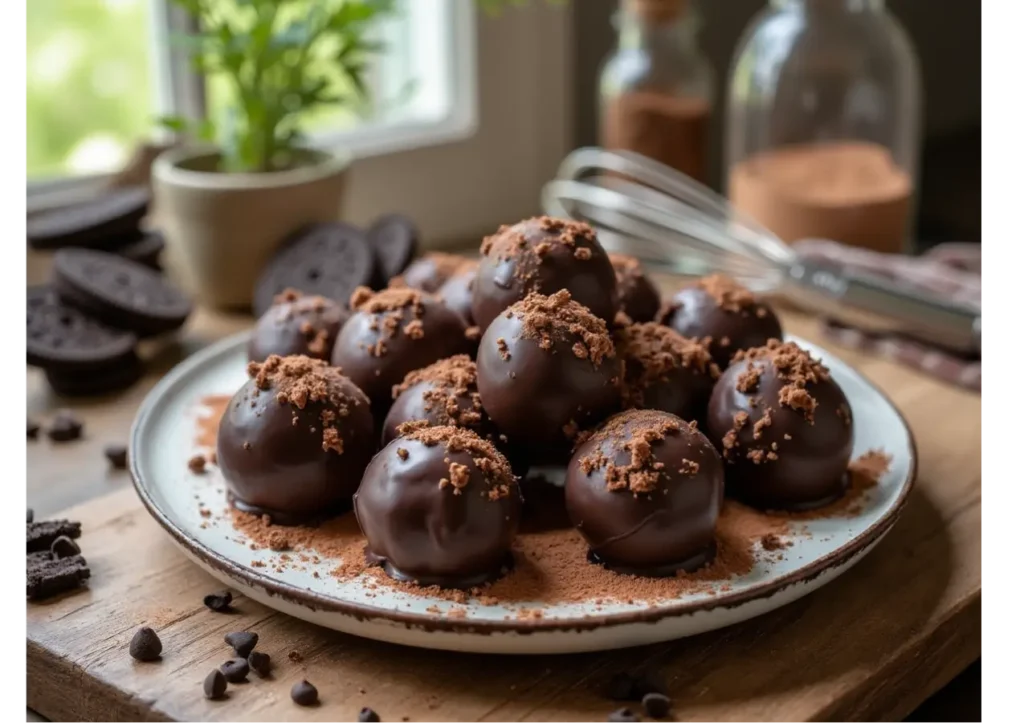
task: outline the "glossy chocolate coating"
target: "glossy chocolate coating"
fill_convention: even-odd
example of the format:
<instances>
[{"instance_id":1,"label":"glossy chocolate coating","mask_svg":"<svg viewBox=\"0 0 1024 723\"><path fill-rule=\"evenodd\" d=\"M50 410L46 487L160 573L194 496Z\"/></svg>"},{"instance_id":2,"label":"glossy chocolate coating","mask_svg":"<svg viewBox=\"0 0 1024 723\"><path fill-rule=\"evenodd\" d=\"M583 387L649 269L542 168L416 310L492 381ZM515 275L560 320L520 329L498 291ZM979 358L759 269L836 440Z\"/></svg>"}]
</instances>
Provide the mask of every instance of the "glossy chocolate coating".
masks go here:
<instances>
[{"instance_id":1,"label":"glossy chocolate coating","mask_svg":"<svg viewBox=\"0 0 1024 723\"><path fill-rule=\"evenodd\" d=\"M714 528L723 502L724 478L721 460L714 447L704 435L673 415L654 410L628 410L612 417L576 450L569 464L566 480L566 504L570 519L590 545L592 558L618 571L644 575L669 575L679 569L694 570L714 558ZM650 441L651 463L664 465L652 474L657 474L656 486L651 490L636 491L629 488L609 489L606 466L629 467L633 453L624 442L640 439L643 432L664 424L674 425L674 431L664 431L663 438ZM586 461L596 458L606 461L588 472ZM696 464L696 470L684 469L684 460Z\"/></svg>"},{"instance_id":2,"label":"glossy chocolate coating","mask_svg":"<svg viewBox=\"0 0 1024 723\"><path fill-rule=\"evenodd\" d=\"M738 360L722 374L713 391L708 414L709 436L724 455L728 495L751 505L765 509L807 509L826 504L844 494L852 449L853 430L848 401L842 390L831 378L807 384L806 389L817 402L812 424L805 418L805 414L780 403L780 391L788 383L780 377L769 358L749 361ZM756 388L743 393L736 388L739 377L747 371L749 363L762 372ZM725 437L734 429L737 412L746 412L750 420L736 432L732 448L726 448ZM771 424L760 429L756 440L754 424L765 415L765 410L770 410Z\"/></svg>"},{"instance_id":3,"label":"glossy chocolate coating","mask_svg":"<svg viewBox=\"0 0 1024 723\"><path fill-rule=\"evenodd\" d=\"M430 252L414 260L404 272L401 277L402 282L409 287L433 293L437 292L448 279L467 259L458 255L439 252Z\"/></svg>"},{"instance_id":4,"label":"glossy chocolate coating","mask_svg":"<svg viewBox=\"0 0 1024 723\"><path fill-rule=\"evenodd\" d=\"M473 291L472 310L475 323L484 329L508 307L533 292L548 295L563 289L568 290L573 299L610 324L613 320L618 307L615 289L615 273L607 256L590 227L585 224L540 217L526 220L501 230L484 241ZM574 240L571 245L558 240L566 234ZM545 250L538 254L538 247Z\"/></svg>"},{"instance_id":5,"label":"glossy chocolate coating","mask_svg":"<svg viewBox=\"0 0 1024 723\"><path fill-rule=\"evenodd\" d=\"M729 310L720 305L712 295L699 286L690 286L679 291L659 315L659 322L671 327L684 336L700 340L710 336L711 342L709 348L715 360L722 369L726 368L737 351L762 346L770 339L780 339L782 335L781 325L773 310L764 303L758 302L751 306L737 310Z\"/></svg>"},{"instance_id":6,"label":"glossy chocolate coating","mask_svg":"<svg viewBox=\"0 0 1024 723\"><path fill-rule=\"evenodd\" d=\"M576 357L573 348L579 339L554 339L550 349L542 349L540 339L525 336L523 322L517 305L494 320L483 335L477 355L478 388L485 411L514 447L530 450L533 464L565 462L577 433L590 427L618 408L620 401L621 362L617 356L606 356L596 365L588 358Z\"/></svg>"},{"instance_id":7,"label":"glossy chocolate coating","mask_svg":"<svg viewBox=\"0 0 1024 723\"><path fill-rule=\"evenodd\" d=\"M608 254L616 275L619 310L626 314L633 322L646 322L653 321L657 315L661 305L661 298L657 289L635 258L618 254Z\"/></svg>"},{"instance_id":8,"label":"glossy chocolate coating","mask_svg":"<svg viewBox=\"0 0 1024 723\"><path fill-rule=\"evenodd\" d=\"M337 387L348 399L347 412L343 417L336 406L326 401L308 401L301 409L289 402L278 401L276 386L261 391L253 378L247 381L231 400L220 422L217 441L217 459L233 502L240 509L269 515L280 524L295 524L346 510L377 444L368 399L354 384L335 370ZM324 448L324 427L321 414L329 410L337 414L332 424L343 446L343 453Z\"/></svg>"},{"instance_id":9,"label":"glossy chocolate coating","mask_svg":"<svg viewBox=\"0 0 1024 723\"><path fill-rule=\"evenodd\" d=\"M281 356L300 354L319 359L329 360L336 339L342 325L350 313L334 301L318 296L293 295L274 304L261 316L253 330L248 347L248 357L250 361L262 361L274 354Z\"/></svg>"},{"instance_id":10,"label":"glossy chocolate coating","mask_svg":"<svg viewBox=\"0 0 1024 723\"><path fill-rule=\"evenodd\" d=\"M446 306L456 312L470 326L474 325L472 310L473 285L476 277L477 269L477 262L467 262L446 281L437 292L438 296Z\"/></svg>"},{"instance_id":11,"label":"glossy chocolate coating","mask_svg":"<svg viewBox=\"0 0 1024 723\"><path fill-rule=\"evenodd\" d=\"M510 565L510 549L518 528L521 504L518 486L510 472L504 477L505 493L492 499L493 484L475 462L483 456L500 459L500 454L492 447L487 455L468 449L427 442L416 436L407 436L392 441L374 457L367 469L354 501L356 515L367 542L367 558L383 565L388 574L397 579L452 588L468 588L495 578ZM464 465L468 474L468 483L458 489L451 484L453 465ZM433 428L451 433L465 430Z\"/></svg>"}]
</instances>

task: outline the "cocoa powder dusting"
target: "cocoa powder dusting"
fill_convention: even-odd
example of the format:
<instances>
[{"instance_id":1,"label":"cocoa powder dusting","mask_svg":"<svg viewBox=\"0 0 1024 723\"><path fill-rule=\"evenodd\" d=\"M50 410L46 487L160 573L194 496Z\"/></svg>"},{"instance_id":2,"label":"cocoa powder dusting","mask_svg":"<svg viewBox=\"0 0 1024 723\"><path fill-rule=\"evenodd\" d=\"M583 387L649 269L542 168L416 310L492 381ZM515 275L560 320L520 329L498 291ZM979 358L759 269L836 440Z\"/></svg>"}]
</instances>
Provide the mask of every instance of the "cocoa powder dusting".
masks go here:
<instances>
[{"instance_id":1,"label":"cocoa powder dusting","mask_svg":"<svg viewBox=\"0 0 1024 723\"><path fill-rule=\"evenodd\" d=\"M509 308L508 313L520 318L523 338L536 339L542 349L551 349L554 342L566 343L573 347L573 353L578 357L590 360L595 366L600 364L607 358L615 358L616 353L605 322L592 314L587 308L572 300L569 290L563 289L550 296L532 293Z\"/></svg>"},{"instance_id":2,"label":"cocoa powder dusting","mask_svg":"<svg viewBox=\"0 0 1024 723\"><path fill-rule=\"evenodd\" d=\"M740 387L746 387L749 382L749 376L756 367L755 362L771 363L778 378L787 383L779 389L779 403L796 411L802 412L807 421L813 424L817 401L807 389L807 385L830 379L829 370L819 361L811 357L809 353L792 342L782 342L772 338L765 346L738 352L734 358L734 364L744 360L748 362L747 370L737 379L737 390L742 392L751 391Z\"/></svg>"},{"instance_id":3,"label":"cocoa powder dusting","mask_svg":"<svg viewBox=\"0 0 1024 723\"><path fill-rule=\"evenodd\" d=\"M207 395L199 400L199 406L201 413L197 419L197 430L194 440L196 445L203 448L212 449L216 448L218 430L221 418L231 400L232 395Z\"/></svg>"},{"instance_id":4,"label":"cocoa powder dusting","mask_svg":"<svg viewBox=\"0 0 1024 723\"><path fill-rule=\"evenodd\" d=\"M730 277L723 275L717 274L702 278L695 284L713 298L717 306L728 312L738 313L756 305L756 299L750 291Z\"/></svg>"},{"instance_id":5,"label":"cocoa powder dusting","mask_svg":"<svg viewBox=\"0 0 1024 723\"><path fill-rule=\"evenodd\" d=\"M616 331L616 341L619 352L625 363L625 382L623 386L624 402L631 407L643 405L643 391L653 384L665 380L670 372L680 368L690 369L716 380L720 375L719 367L713 362L706 343L682 336L669 327L653 322L628 325Z\"/></svg>"}]
</instances>

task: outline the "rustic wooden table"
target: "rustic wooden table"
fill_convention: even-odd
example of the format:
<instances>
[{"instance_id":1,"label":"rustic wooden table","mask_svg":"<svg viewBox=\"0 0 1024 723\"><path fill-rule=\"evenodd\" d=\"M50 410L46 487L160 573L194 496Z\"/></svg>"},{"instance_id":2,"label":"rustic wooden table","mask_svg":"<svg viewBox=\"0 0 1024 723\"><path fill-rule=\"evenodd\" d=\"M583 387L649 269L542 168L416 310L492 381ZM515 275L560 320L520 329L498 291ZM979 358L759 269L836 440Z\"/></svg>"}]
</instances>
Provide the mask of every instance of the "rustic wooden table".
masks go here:
<instances>
[{"instance_id":1,"label":"rustic wooden table","mask_svg":"<svg viewBox=\"0 0 1024 723\"><path fill-rule=\"evenodd\" d=\"M242 599L238 616L222 616L205 611L200 598L219 586L178 552L136 501L125 472L111 472L101 450L108 443L124 443L138 403L161 374L187 354L251 323L251 319L199 311L176 342L148 349L152 369L144 380L120 395L72 405L51 395L37 370L28 371L28 414L45 423L59 406L72 406L86 422L85 439L58 447L44 438L28 444L28 500L41 518L78 505L69 515L84 522L82 545L94 572L89 591L28 607L28 705L53 719L350 719L366 704L378 710L385 720L603 720L615 704L599 695L602 682L615 671L649 665L660 670L674 699L676 719L901 719L980 656L981 536L980 397L938 382L887 361L839 348L832 349L881 387L906 415L916 435L920 457L920 480L902 517L891 533L864 561L832 584L776 612L724 630L674 642L610 653L534 658L471 656L404 648L325 631ZM274 678L233 689L230 699L214 704L200 696L201 678L224 658L223 632L243 628L255 629L278 665ZM156 627L165 643L164 661L156 665L133 664L126 647L134 630L143 623ZM323 706L299 710L288 699L288 687L304 675L320 687ZM787 330L817 341L813 320L786 313ZM302 653L302 662L287 660L291 649Z\"/></svg>"}]
</instances>

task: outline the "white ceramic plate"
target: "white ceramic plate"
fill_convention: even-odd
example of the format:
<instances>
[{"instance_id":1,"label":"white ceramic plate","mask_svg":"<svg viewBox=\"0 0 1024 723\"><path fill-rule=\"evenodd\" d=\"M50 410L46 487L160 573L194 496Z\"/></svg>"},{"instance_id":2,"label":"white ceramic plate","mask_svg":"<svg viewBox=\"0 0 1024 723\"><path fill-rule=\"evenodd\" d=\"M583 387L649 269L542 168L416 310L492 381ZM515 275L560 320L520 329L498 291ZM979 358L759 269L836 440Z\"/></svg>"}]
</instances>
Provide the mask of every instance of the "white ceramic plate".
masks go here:
<instances>
[{"instance_id":1,"label":"white ceramic plate","mask_svg":"<svg viewBox=\"0 0 1024 723\"><path fill-rule=\"evenodd\" d=\"M543 605L543 618L526 620L509 615L509 607L469 601L463 618L444 615L454 604L446 600L376 588L370 596L360 580L342 582L328 574L338 563L329 559L301 570L251 567L251 560L273 560L275 553L265 550L254 551L234 540L241 534L224 526L204 526L197 499L213 510L224 509L223 484L217 484L215 468L202 477L189 473L186 462L196 452L196 416L202 413L201 399L212 394L232 394L244 383L247 333L228 338L188 358L168 374L149 394L135 420L130 441L130 468L138 494L146 507L190 558L214 576L270 607L322 626L357 635L406 645L474 652L547 654L627 647L683 637L730 625L776 609L831 581L863 557L896 522L917 473L914 442L905 421L885 396L855 371L825 351L799 339L793 339L822 359L850 400L855 421L853 456L878 448L892 456L889 470L862 500L858 515L801 521L807 533L792 537L792 546L758 562L748 574L730 579L726 588L655 602Z\"/></svg>"}]
</instances>

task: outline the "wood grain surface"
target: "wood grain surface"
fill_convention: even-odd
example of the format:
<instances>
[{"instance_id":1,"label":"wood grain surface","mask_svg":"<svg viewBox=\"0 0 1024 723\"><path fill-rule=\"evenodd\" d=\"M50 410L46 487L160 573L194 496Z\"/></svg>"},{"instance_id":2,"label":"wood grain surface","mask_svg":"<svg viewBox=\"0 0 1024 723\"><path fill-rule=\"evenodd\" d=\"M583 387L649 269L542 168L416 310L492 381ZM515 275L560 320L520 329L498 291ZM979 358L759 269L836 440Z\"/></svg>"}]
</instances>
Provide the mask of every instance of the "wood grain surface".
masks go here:
<instances>
[{"instance_id":1,"label":"wood grain surface","mask_svg":"<svg viewBox=\"0 0 1024 723\"><path fill-rule=\"evenodd\" d=\"M669 643L606 653L522 658L457 654L399 647L335 633L284 616L243 598L237 615L217 615L202 607L202 596L219 585L180 553L136 501L125 472L111 472L101 450L109 442L126 442L133 413L147 390L171 364L190 352L251 323L249 319L200 312L177 343L147 350L154 360L151 373L129 392L76 406L51 396L38 372L29 370L28 413L45 422L59 406L72 406L86 421L86 439L59 447L45 439L28 443L28 500L40 516L50 516L66 506L84 503L66 514L83 521L82 548L94 571L88 591L28 606L28 703L50 719L354 720L360 708L369 704L386 720L601 720L618 704L602 696L601 687L613 672L646 667L660 672L673 699L675 719L900 719L980 656L981 525L980 398L881 359L830 347L880 386L905 414L916 436L920 458L920 479L900 522L870 555L832 584L776 612L724 630ZM202 677L228 657L224 632L253 629L276 665L274 678L231 687L228 700L212 703L201 696ZM126 652L132 634L141 624L156 627L164 643L163 661L153 664L135 663ZM305 677L319 687L323 703L318 708L298 709L287 696L292 683ZM812 319L786 313L786 329L817 342ZM298 663L287 659L293 649L304 658Z\"/></svg>"}]
</instances>

